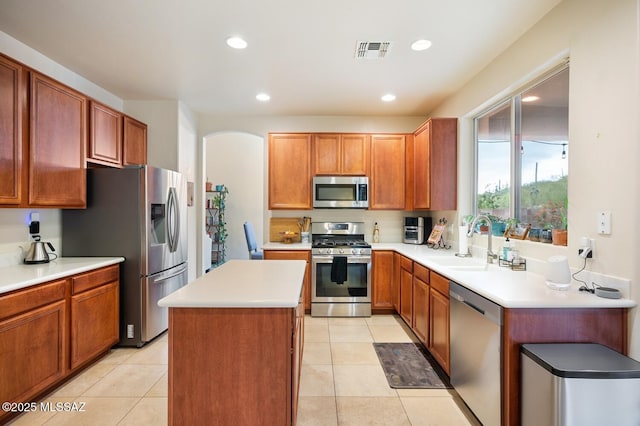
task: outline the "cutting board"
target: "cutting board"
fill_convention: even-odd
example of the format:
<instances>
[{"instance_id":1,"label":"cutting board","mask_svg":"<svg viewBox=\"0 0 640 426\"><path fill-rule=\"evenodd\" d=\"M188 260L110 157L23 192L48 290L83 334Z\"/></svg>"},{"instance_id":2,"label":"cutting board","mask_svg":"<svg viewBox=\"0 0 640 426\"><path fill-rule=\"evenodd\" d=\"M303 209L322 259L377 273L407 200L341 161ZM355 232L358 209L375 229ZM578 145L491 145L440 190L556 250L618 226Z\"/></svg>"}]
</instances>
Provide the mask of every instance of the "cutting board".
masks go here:
<instances>
[{"instance_id":1,"label":"cutting board","mask_svg":"<svg viewBox=\"0 0 640 426\"><path fill-rule=\"evenodd\" d=\"M299 229L298 224L301 218L297 217L288 218L282 217L274 218L270 218L269 239L270 242L283 242L283 237L279 232L288 231L292 231L297 233L291 242L301 242L300 231L300 227Z\"/></svg>"}]
</instances>

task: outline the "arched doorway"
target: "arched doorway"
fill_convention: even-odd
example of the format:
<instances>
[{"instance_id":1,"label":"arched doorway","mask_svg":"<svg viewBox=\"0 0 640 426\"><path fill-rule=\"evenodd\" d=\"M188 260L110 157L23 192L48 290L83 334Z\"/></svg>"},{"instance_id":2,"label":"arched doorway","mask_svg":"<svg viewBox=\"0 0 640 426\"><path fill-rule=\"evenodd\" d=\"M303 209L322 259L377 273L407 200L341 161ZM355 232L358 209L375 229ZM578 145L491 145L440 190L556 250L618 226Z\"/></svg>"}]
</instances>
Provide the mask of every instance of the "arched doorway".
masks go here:
<instances>
[{"instance_id":1,"label":"arched doorway","mask_svg":"<svg viewBox=\"0 0 640 426\"><path fill-rule=\"evenodd\" d=\"M214 185L223 184L229 189L225 212L228 235L226 242L226 260L233 259L248 259L248 254L243 227L244 221L250 221L254 225L258 246L262 246L263 238L264 180L264 139L258 136L241 132L224 132L209 135L204 138L204 162L203 177Z\"/></svg>"}]
</instances>

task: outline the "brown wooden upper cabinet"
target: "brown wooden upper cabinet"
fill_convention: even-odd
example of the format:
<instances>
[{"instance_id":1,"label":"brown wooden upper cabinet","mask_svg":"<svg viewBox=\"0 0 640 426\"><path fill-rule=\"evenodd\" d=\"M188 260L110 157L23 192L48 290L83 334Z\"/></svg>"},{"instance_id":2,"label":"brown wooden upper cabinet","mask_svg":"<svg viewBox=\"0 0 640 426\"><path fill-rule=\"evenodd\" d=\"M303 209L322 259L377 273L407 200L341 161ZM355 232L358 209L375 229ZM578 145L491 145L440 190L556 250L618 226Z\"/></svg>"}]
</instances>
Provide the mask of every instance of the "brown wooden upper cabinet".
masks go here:
<instances>
[{"instance_id":1,"label":"brown wooden upper cabinet","mask_svg":"<svg viewBox=\"0 0 640 426\"><path fill-rule=\"evenodd\" d=\"M270 134L268 144L269 209L312 209L311 134Z\"/></svg>"},{"instance_id":2,"label":"brown wooden upper cabinet","mask_svg":"<svg viewBox=\"0 0 640 426\"><path fill-rule=\"evenodd\" d=\"M123 125L124 129L123 138L123 165L141 165L147 163L147 125L139 121L125 115L123 118Z\"/></svg>"},{"instance_id":3,"label":"brown wooden upper cabinet","mask_svg":"<svg viewBox=\"0 0 640 426\"><path fill-rule=\"evenodd\" d=\"M91 163L114 167L119 167L130 165L147 164L147 125L97 102L91 101L91 107L90 135L87 156L87 161Z\"/></svg>"},{"instance_id":4,"label":"brown wooden upper cabinet","mask_svg":"<svg viewBox=\"0 0 640 426\"><path fill-rule=\"evenodd\" d=\"M26 93L26 69L18 63L0 55L0 124L0 165L0 205L21 205L24 201L23 196L26 189L26 168L25 137L27 133L26 127L28 120Z\"/></svg>"},{"instance_id":5,"label":"brown wooden upper cabinet","mask_svg":"<svg viewBox=\"0 0 640 426\"><path fill-rule=\"evenodd\" d=\"M432 118L422 125L414 134L413 151L413 205L411 209L448 210L455 210L457 206L457 118Z\"/></svg>"},{"instance_id":6,"label":"brown wooden upper cabinet","mask_svg":"<svg viewBox=\"0 0 640 426\"><path fill-rule=\"evenodd\" d=\"M119 112L97 102L92 101L90 105L90 135L87 156L87 161L93 163L118 167L122 166L123 115Z\"/></svg>"},{"instance_id":7,"label":"brown wooden upper cabinet","mask_svg":"<svg viewBox=\"0 0 640 426\"><path fill-rule=\"evenodd\" d=\"M86 207L86 184L85 149L87 142L87 115L88 100L84 95L61 84L41 74L31 71L29 161L29 189L28 198L30 206L80 208Z\"/></svg>"},{"instance_id":8,"label":"brown wooden upper cabinet","mask_svg":"<svg viewBox=\"0 0 640 426\"><path fill-rule=\"evenodd\" d=\"M369 135L363 134L315 134L313 138L312 150L314 171L314 175L328 175L332 176L339 175L367 176L369 171L370 156L369 151L370 147L370 139Z\"/></svg>"},{"instance_id":9,"label":"brown wooden upper cabinet","mask_svg":"<svg viewBox=\"0 0 640 426\"><path fill-rule=\"evenodd\" d=\"M405 181L406 159L406 135L371 135L371 172L369 181L370 193L369 209L384 209L388 210L405 208Z\"/></svg>"}]
</instances>

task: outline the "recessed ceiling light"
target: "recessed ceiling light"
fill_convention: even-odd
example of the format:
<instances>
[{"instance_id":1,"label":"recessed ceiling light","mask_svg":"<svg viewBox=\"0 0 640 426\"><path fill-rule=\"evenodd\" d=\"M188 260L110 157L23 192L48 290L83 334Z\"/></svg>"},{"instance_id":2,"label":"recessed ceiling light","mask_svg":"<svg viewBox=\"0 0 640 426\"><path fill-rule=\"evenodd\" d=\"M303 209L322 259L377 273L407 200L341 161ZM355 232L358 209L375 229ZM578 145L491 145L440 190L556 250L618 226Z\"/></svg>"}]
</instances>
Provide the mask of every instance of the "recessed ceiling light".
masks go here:
<instances>
[{"instance_id":1,"label":"recessed ceiling light","mask_svg":"<svg viewBox=\"0 0 640 426\"><path fill-rule=\"evenodd\" d=\"M392 94L386 94L381 97L381 99L382 101L387 102L391 102L395 100L396 98L396 96Z\"/></svg>"},{"instance_id":2,"label":"recessed ceiling light","mask_svg":"<svg viewBox=\"0 0 640 426\"><path fill-rule=\"evenodd\" d=\"M411 44L411 49L415 51L422 51L427 49L431 47L432 43L431 41L424 39L420 39L415 41Z\"/></svg>"},{"instance_id":3,"label":"recessed ceiling light","mask_svg":"<svg viewBox=\"0 0 640 426\"><path fill-rule=\"evenodd\" d=\"M270 100L270 96L268 94L264 93L260 93L256 95L256 99L260 101L265 102Z\"/></svg>"},{"instance_id":4,"label":"recessed ceiling light","mask_svg":"<svg viewBox=\"0 0 640 426\"><path fill-rule=\"evenodd\" d=\"M239 37L228 37L226 41L227 45L235 49L242 49L246 48L248 44L245 40Z\"/></svg>"},{"instance_id":5,"label":"recessed ceiling light","mask_svg":"<svg viewBox=\"0 0 640 426\"><path fill-rule=\"evenodd\" d=\"M527 96L523 98L522 97L522 102L533 102L539 100L539 97L537 96L533 96Z\"/></svg>"}]
</instances>

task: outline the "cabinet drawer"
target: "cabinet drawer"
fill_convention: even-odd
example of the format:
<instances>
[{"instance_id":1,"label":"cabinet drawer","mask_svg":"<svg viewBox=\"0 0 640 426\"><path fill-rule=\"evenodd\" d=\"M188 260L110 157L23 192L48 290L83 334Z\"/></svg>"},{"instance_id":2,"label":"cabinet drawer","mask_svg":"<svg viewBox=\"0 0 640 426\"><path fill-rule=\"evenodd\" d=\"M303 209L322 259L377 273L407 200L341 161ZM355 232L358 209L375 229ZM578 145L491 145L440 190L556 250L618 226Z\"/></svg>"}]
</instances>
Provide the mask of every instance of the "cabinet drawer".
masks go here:
<instances>
[{"instance_id":1,"label":"cabinet drawer","mask_svg":"<svg viewBox=\"0 0 640 426\"><path fill-rule=\"evenodd\" d=\"M414 268L413 272L414 276L415 277L428 284L430 282L429 277L430 270L427 268L417 263L414 263Z\"/></svg>"},{"instance_id":2,"label":"cabinet drawer","mask_svg":"<svg viewBox=\"0 0 640 426\"><path fill-rule=\"evenodd\" d=\"M304 260L308 262L310 261L310 250L296 250L286 251L268 250L264 250L264 258L267 260Z\"/></svg>"},{"instance_id":3,"label":"cabinet drawer","mask_svg":"<svg viewBox=\"0 0 640 426\"><path fill-rule=\"evenodd\" d=\"M449 296L449 280L446 278L432 271L431 275L431 279L430 283L431 287L435 289L441 293L448 298Z\"/></svg>"},{"instance_id":4,"label":"cabinet drawer","mask_svg":"<svg viewBox=\"0 0 640 426\"><path fill-rule=\"evenodd\" d=\"M102 285L111 282L119 280L119 264L77 275L72 278L72 294L76 294Z\"/></svg>"},{"instance_id":5,"label":"cabinet drawer","mask_svg":"<svg viewBox=\"0 0 640 426\"><path fill-rule=\"evenodd\" d=\"M61 300L65 299L66 284L66 280L59 280L20 290L0 297L0 320L11 317L18 314Z\"/></svg>"},{"instance_id":6,"label":"cabinet drawer","mask_svg":"<svg viewBox=\"0 0 640 426\"><path fill-rule=\"evenodd\" d=\"M401 268L411 272L413 271L413 261L410 259L403 256L401 256L400 260L400 264Z\"/></svg>"}]
</instances>

